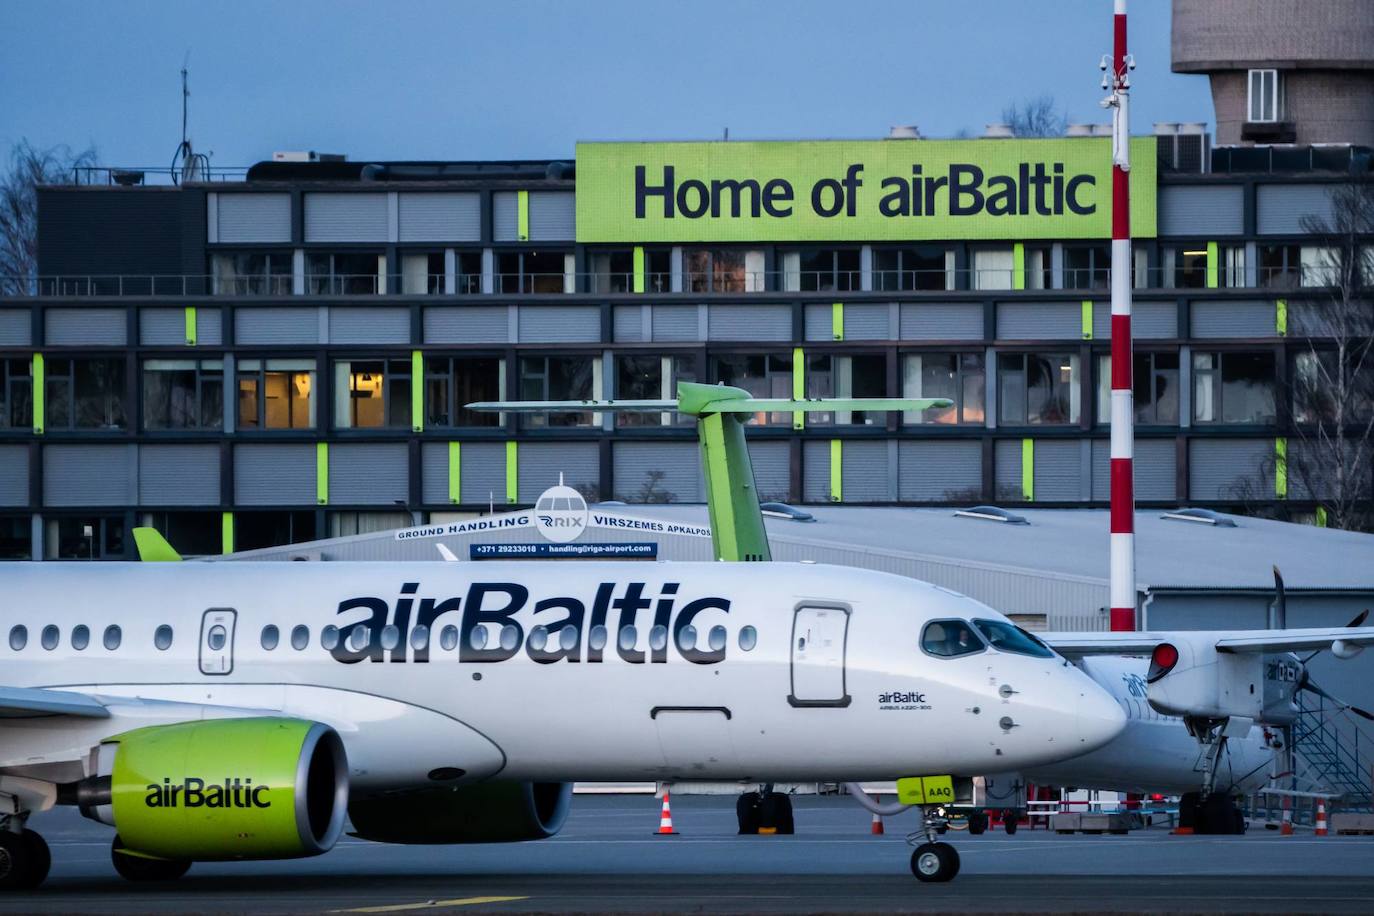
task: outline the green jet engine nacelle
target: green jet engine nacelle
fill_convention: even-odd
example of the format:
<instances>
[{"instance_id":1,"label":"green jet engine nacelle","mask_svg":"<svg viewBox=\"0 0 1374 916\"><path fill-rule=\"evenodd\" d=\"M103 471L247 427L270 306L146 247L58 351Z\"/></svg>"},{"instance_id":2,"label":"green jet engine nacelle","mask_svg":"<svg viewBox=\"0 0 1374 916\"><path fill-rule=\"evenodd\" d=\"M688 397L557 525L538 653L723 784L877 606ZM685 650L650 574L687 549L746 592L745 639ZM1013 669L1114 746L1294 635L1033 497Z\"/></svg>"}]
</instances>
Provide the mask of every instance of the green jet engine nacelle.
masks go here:
<instances>
[{"instance_id":1,"label":"green jet engine nacelle","mask_svg":"<svg viewBox=\"0 0 1374 916\"><path fill-rule=\"evenodd\" d=\"M348 796L346 755L339 735L327 725L291 718L257 717L198 721L141 728L105 740L97 750L97 776L81 788L81 812L115 827L128 852L146 857L199 861L304 857L329 851L342 831Z\"/></svg>"},{"instance_id":2,"label":"green jet engine nacelle","mask_svg":"<svg viewBox=\"0 0 1374 916\"><path fill-rule=\"evenodd\" d=\"M757 398L737 387L681 382L676 400L536 401L477 402L466 405L471 410L510 412L588 411L605 412L679 412L696 418L706 484L714 553L719 561L769 561L771 555L744 433L744 424L751 415L773 412L900 411L951 407L952 400L940 398L828 398L794 399Z\"/></svg>"}]
</instances>

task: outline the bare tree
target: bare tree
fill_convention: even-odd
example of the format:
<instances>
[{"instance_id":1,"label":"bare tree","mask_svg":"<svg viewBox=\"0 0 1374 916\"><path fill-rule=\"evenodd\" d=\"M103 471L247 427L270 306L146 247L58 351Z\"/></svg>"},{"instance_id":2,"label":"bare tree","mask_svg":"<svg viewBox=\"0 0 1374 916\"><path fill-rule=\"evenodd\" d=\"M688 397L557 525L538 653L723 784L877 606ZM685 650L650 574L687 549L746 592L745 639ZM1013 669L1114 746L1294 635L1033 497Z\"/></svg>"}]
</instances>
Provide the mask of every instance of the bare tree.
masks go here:
<instances>
[{"instance_id":1,"label":"bare tree","mask_svg":"<svg viewBox=\"0 0 1374 916\"><path fill-rule=\"evenodd\" d=\"M1044 94L1037 97L1007 106L1002 110L1002 121L1011 128L1012 134L1017 137L1056 137L1063 136L1067 126L1068 116L1066 111L1056 110L1056 102L1052 95Z\"/></svg>"},{"instance_id":2,"label":"bare tree","mask_svg":"<svg viewBox=\"0 0 1374 916\"><path fill-rule=\"evenodd\" d=\"M16 295L33 292L37 271L37 186L70 181L74 168L93 166L98 155L92 146L77 154L65 145L38 150L26 140L22 140L11 148L8 172L0 177L0 294Z\"/></svg>"},{"instance_id":3,"label":"bare tree","mask_svg":"<svg viewBox=\"0 0 1374 916\"><path fill-rule=\"evenodd\" d=\"M1374 235L1374 182L1362 180L1336 186L1331 192L1330 217L1305 216L1301 226L1322 249L1315 276L1307 279L1324 288L1320 295L1294 302L1290 309L1293 330L1307 340L1307 350L1295 354L1292 376L1293 437L1285 461L1290 488L1320 503L1332 528L1368 530L1374 522L1370 492L1374 485L1374 296L1374 248L1367 240Z\"/></svg>"}]
</instances>

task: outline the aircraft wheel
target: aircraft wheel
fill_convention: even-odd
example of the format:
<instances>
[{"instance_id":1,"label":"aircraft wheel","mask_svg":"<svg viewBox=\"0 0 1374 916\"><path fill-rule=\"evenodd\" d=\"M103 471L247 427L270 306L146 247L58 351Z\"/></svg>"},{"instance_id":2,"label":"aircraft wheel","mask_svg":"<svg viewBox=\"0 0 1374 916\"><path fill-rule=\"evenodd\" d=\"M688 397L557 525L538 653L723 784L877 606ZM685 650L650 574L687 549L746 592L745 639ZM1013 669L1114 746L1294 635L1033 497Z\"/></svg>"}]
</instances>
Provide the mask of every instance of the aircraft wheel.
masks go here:
<instances>
[{"instance_id":1,"label":"aircraft wheel","mask_svg":"<svg viewBox=\"0 0 1374 916\"><path fill-rule=\"evenodd\" d=\"M760 821L761 795L756 792L747 792L740 795L736 805L739 835L756 835L759 829Z\"/></svg>"},{"instance_id":2,"label":"aircraft wheel","mask_svg":"<svg viewBox=\"0 0 1374 916\"><path fill-rule=\"evenodd\" d=\"M913 873L921 882L934 883L947 882L957 875L960 867L959 857L954 847L946 843L923 843L913 851L910 864Z\"/></svg>"},{"instance_id":3,"label":"aircraft wheel","mask_svg":"<svg viewBox=\"0 0 1374 916\"><path fill-rule=\"evenodd\" d=\"M971 812L968 818L968 832L972 835L981 835L986 831L988 824L988 817L983 811Z\"/></svg>"},{"instance_id":4,"label":"aircraft wheel","mask_svg":"<svg viewBox=\"0 0 1374 916\"><path fill-rule=\"evenodd\" d=\"M175 860L144 857L127 852L122 840L116 835L112 845L111 856L116 871L127 880L138 882L174 880L184 875L189 869L191 862L187 860Z\"/></svg>"},{"instance_id":5,"label":"aircraft wheel","mask_svg":"<svg viewBox=\"0 0 1374 916\"><path fill-rule=\"evenodd\" d=\"M773 828L778 835L793 835L795 830L792 803L787 793L773 792L768 794L763 798L760 808L760 815L759 826Z\"/></svg>"},{"instance_id":6,"label":"aircraft wheel","mask_svg":"<svg viewBox=\"0 0 1374 916\"><path fill-rule=\"evenodd\" d=\"M32 850L21 834L14 833L8 830L0 830L0 891L24 889L30 886L27 882L31 869Z\"/></svg>"},{"instance_id":7,"label":"aircraft wheel","mask_svg":"<svg viewBox=\"0 0 1374 916\"><path fill-rule=\"evenodd\" d=\"M20 839L26 848L28 859L27 874L23 876L20 886L25 889L33 889L41 885L48 875L51 864L51 855L48 845L41 835L34 831L25 829Z\"/></svg>"},{"instance_id":8,"label":"aircraft wheel","mask_svg":"<svg viewBox=\"0 0 1374 916\"><path fill-rule=\"evenodd\" d=\"M1014 835L1018 827L1018 813L1011 810L1005 810L1003 814L1005 832L1009 835Z\"/></svg>"}]
</instances>

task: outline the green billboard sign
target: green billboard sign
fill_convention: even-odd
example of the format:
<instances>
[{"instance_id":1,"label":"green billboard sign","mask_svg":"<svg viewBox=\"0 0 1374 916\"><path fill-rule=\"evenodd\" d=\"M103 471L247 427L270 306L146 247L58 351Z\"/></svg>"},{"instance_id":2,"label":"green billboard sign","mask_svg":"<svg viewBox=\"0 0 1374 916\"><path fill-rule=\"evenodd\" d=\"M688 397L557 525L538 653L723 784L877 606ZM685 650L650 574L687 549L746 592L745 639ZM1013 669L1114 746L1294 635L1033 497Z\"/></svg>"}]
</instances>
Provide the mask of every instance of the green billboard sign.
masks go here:
<instances>
[{"instance_id":1,"label":"green billboard sign","mask_svg":"<svg viewBox=\"0 0 1374 916\"><path fill-rule=\"evenodd\" d=\"M1111 233L1111 139L1094 137L1052 139L578 143L576 157L577 240L586 243L1107 239ZM1156 235L1156 149L1154 137L1132 139L1131 222L1135 238Z\"/></svg>"}]
</instances>

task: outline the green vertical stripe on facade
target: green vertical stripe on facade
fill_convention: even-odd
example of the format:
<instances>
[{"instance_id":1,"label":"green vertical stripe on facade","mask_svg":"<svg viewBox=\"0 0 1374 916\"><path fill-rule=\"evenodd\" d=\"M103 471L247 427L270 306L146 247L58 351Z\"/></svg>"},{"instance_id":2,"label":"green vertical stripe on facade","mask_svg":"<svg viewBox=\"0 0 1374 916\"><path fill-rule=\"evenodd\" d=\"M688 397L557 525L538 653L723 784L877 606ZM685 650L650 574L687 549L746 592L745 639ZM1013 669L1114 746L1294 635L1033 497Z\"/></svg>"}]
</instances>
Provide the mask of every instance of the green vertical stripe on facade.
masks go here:
<instances>
[{"instance_id":1,"label":"green vertical stripe on facade","mask_svg":"<svg viewBox=\"0 0 1374 916\"><path fill-rule=\"evenodd\" d=\"M1206 250L1206 287L1210 289L1219 288L1219 247L1217 242L1208 242Z\"/></svg>"},{"instance_id":2,"label":"green vertical stripe on facade","mask_svg":"<svg viewBox=\"0 0 1374 916\"><path fill-rule=\"evenodd\" d=\"M518 498L518 443L513 440L506 442L506 503L511 504L516 503Z\"/></svg>"},{"instance_id":3,"label":"green vertical stripe on facade","mask_svg":"<svg viewBox=\"0 0 1374 916\"><path fill-rule=\"evenodd\" d=\"M798 347L793 350L792 400L799 401L805 399L805 359L803 349ZM793 412L793 429L801 429L805 428L805 414L801 412Z\"/></svg>"},{"instance_id":4,"label":"green vertical stripe on facade","mask_svg":"<svg viewBox=\"0 0 1374 916\"><path fill-rule=\"evenodd\" d=\"M1016 290L1025 290L1025 250L1024 243L1018 243L1013 244L1013 257L1012 288Z\"/></svg>"},{"instance_id":5,"label":"green vertical stripe on facade","mask_svg":"<svg viewBox=\"0 0 1374 916\"><path fill-rule=\"evenodd\" d=\"M321 442L317 444L316 459L316 473L317 477L316 484L318 504L324 505L328 503L329 486L329 466L328 443Z\"/></svg>"},{"instance_id":6,"label":"green vertical stripe on facade","mask_svg":"<svg viewBox=\"0 0 1374 916\"><path fill-rule=\"evenodd\" d=\"M1317 527L1325 528L1328 524L1327 512L1323 506L1319 506L1316 508L1315 521Z\"/></svg>"},{"instance_id":7,"label":"green vertical stripe on facade","mask_svg":"<svg viewBox=\"0 0 1374 916\"><path fill-rule=\"evenodd\" d=\"M643 246L634 246L633 251L633 293L644 293L646 288L646 278L645 255Z\"/></svg>"},{"instance_id":8,"label":"green vertical stripe on facade","mask_svg":"<svg viewBox=\"0 0 1374 916\"><path fill-rule=\"evenodd\" d=\"M1082 338L1086 340L1093 339L1094 308L1092 300L1083 300L1081 303L1081 330Z\"/></svg>"},{"instance_id":9,"label":"green vertical stripe on facade","mask_svg":"<svg viewBox=\"0 0 1374 916\"><path fill-rule=\"evenodd\" d=\"M1288 304L1286 299L1278 299L1276 302L1276 331L1279 336L1287 336L1287 322L1288 314L1287 310Z\"/></svg>"},{"instance_id":10,"label":"green vertical stripe on facade","mask_svg":"<svg viewBox=\"0 0 1374 916\"><path fill-rule=\"evenodd\" d=\"M843 497L842 487L843 473L843 454L842 441L838 439L832 439L830 445L830 501L835 502L841 502Z\"/></svg>"},{"instance_id":11,"label":"green vertical stripe on facade","mask_svg":"<svg viewBox=\"0 0 1374 916\"><path fill-rule=\"evenodd\" d=\"M448 496L451 503L456 504L461 503L461 444L455 441L448 444Z\"/></svg>"},{"instance_id":12,"label":"green vertical stripe on facade","mask_svg":"<svg viewBox=\"0 0 1374 916\"><path fill-rule=\"evenodd\" d=\"M1287 463L1287 438L1280 437L1275 439L1275 496L1280 499L1286 499L1288 494Z\"/></svg>"},{"instance_id":13,"label":"green vertical stripe on facade","mask_svg":"<svg viewBox=\"0 0 1374 916\"><path fill-rule=\"evenodd\" d=\"M45 425L45 371L44 358L41 353L34 353L31 362L33 417L33 429L35 434L43 434Z\"/></svg>"},{"instance_id":14,"label":"green vertical stripe on facade","mask_svg":"<svg viewBox=\"0 0 1374 916\"><path fill-rule=\"evenodd\" d=\"M832 336L835 341L842 341L844 338L844 304L841 302L836 302L832 304Z\"/></svg>"},{"instance_id":15,"label":"green vertical stripe on facade","mask_svg":"<svg viewBox=\"0 0 1374 916\"><path fill-rule=\"evenodd\" d=\"M185 334L185 341L188 346L196 346L197 342L197 314L196 307L192 306L188 306L184 308Z\"/></svg>"},{"instance_id":16,"label":"green vertical stripe on facade","mask_svg":"<svg viewBox=\"0 0 1374 916\"><path fill-rule=\"evenodd\" d=\"M222 536L222 554L227 555L234 553L234 517L233 512L222 512L221 528Z\"/></svg>"},{"instance_id":17,"label":"green vertical stripe on facade","mask_svg":"<svg viewBox=\"0 0 1374 916\"><path fill-rule=\"evenodd\" d=\"M422 352L416 349L412 353L411 397L412 431L419 432L423 431L424 425L424 361Z\"/></svg>"},{"instance_id":18,"label":"green vertical stripe on facade","mask_svg":"<svg viewBox=\"0 0 1374 916\"><path fill-rule=\"evenodd\" d=\"M1021 478L1022 496L1025 501L1034 501L1034 440L1026 437L1022 442Z\"/></svg>"},{"instance_id":19,"label":"green vertical stripe on facade","mask_svg":"<svg viewBox=\"0 0 1374 916\"><path fill-rule=\"evenodd\" d=\"M529 192L521 189L517 194L517 235L519 240L526 242L529 238Z\"/></svg>"}]
</instances>

